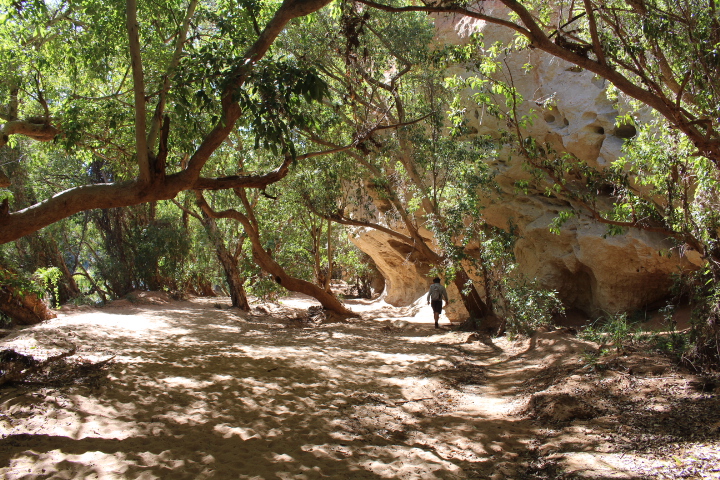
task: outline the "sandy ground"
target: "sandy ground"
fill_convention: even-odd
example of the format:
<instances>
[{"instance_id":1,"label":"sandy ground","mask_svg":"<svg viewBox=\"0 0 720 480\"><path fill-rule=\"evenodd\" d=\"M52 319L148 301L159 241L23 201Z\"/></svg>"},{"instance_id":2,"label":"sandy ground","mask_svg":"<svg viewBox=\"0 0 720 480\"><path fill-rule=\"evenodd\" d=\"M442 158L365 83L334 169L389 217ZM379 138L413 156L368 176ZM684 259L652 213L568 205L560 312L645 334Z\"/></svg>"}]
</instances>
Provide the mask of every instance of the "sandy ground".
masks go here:
<instances>
[{"instance_id":1,"label":"sandy ground","mask_svg":"<svg viewBox=\"0 0 720 480\"><path fill-rule=\"evenodd\" d=\"M55 319L14 333L0 341L0 350L9 348L41 359L78 346L75 361L88 363L109 360L95 380L47 384L13 383L0 387L0 477L7 479L301 479L628 478L720 478L719 432L706 417L698 421L707 429L702 437L677 436L652 445L624 445L647 431L618 420L624 409L651 407L672 420L676 408L720 411L715 393L687 393L688 377L656 362L639 374L623 373L621 367L601 374L589 368L582 355L593 346L559 330L518 341L480 339L474 334L433 329L430 307L397 309L379 302L351 301L350 306L363 317L348 322L313 325L299 319L313 301L296 296L246 314L226 307L228 299L194 299L182 302L150 296L136 303L122 301L108 307L62 313ZM644 384L647 391L634 403L597 404L597 395L637 392ZM693 404L677 407L673 402L679 394ZM661 393L661 388L683 387L684 391Z\"/></svg>"}]
</instances>

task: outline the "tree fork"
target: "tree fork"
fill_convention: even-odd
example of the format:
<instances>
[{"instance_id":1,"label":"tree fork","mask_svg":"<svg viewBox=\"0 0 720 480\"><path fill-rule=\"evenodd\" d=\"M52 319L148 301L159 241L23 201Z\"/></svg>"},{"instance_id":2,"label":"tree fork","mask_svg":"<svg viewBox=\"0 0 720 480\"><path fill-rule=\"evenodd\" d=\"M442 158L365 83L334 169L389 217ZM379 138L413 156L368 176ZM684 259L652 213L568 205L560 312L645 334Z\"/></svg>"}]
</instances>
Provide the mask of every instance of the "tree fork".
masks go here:
<instances>
[{"instance_id":1,"label":"tree fork","mask_svg":"<svg viewBox=\"0 0 720 480\"><path fill-rule=\"evenodd\" d=\"M237 264L237 263L227 249L219 232L215 220L209 216L203 208L201 221L207 232L215 248L217 257L223 269L230 292L231 302L232 306L240 309L244 311L250 311L250 307Z\"/></svg>"},{"instance_id":2,"label":"tree fork","mask_svg":"<svg viewBox=\"0 0 720 480\"><path fill-rule=\"evenodd\" d=\"M213 211L204 199L199 193L198 203L206 214L213 218L229 218L241 222L251 242L253 257L258 266L273 276L276 282L291 291L308 295L313 297L320 302L324 309L332 311L342 316L353 317L358 316L340 302L333 294L327 292L322 288L312 283L288 275L282 266L275 261L269 253L263 248L258 230L251 220L252 211L248 210L248 216L234 209L217 212ZM236 192L248 209L249 203L242 197L242 193Z\"/></svg>"}]
</instances>

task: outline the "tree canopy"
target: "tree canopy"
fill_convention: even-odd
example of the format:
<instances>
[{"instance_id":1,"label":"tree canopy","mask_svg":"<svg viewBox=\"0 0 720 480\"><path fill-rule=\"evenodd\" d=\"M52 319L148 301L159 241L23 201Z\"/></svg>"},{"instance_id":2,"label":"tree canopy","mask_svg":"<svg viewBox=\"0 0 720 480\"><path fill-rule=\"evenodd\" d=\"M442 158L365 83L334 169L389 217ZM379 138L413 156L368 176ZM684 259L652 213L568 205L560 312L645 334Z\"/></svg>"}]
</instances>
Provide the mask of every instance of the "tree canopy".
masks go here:
<instances>
[{"instance_id":1,"label":"tree canopy","mask_svg":"<svg viewBox=\"0 0 720 480\"><path fill-rule=\"evenodd\" d=\"M21 210L9 212L9 199L4 199L0 219L0 242L11 241L82 210L134 205L150 201L173 198L180 191L196 188L262 187L282 177L297 152L285 135L283 122L263 122L279 107L265 87L281 88L285 105L294 97L319 100L323 93L314 71L280 62L261 64L272 44L290 20L307 15L326 5L327 1L289 1L241 9L233 2L203 4L197 1L137 6L135 2L81 2L49 4L45 2L7 2L2 9L4 17L2 41L4 77L2 97L6 106L3 113L2 146L23 137L62 147L83 165L95 157L107 160L112 170L109 181L92 183L85 180ZM244 125L248 128L253 125L260 141L280 147L284 157L274 171L213 179L202 176L203 168L232 132Z\"/></svg>"},{"instance_id":2,"label":"tree canopy","mask_svg":"<svg viewBox=\"0 0 720 480\"><path fill-rule=\"evenodd\" d=\"M67 299L78 294L77 274L102 297L117 297L137 287L191 288L210 291L224 275L235 306L248 309L244 291L247 276L270 292L279 285L316 295L326 308L345 309L327 290L345 236L334 224L377 229L392 238L398 249L454 282L470 315L487 318L513 310L513 301L531 291L548 300L547 294L511 274L513 231L500 231L484 224L481 197L495 187L486 163L509 144L553 195L610 227L610 234L634 227L656 232L698 251L709 263L700 275L720 281L717 203L720 138L718 127L720 24L714 0L555 1L444 2L291 0L277 1L186 0L169 2L2 0L0 4L0 120L0 245L15 241L22 258L35 269L55 266L64 280L56 296ZM638 134L625 145L625 158L600 172L529 137L523 130L531 119L515 115L524 103L511 83L500 80L501 55L523 49L539 49L609 81L608 96L617 98L618 120ZM434 38L431 13L463 16L500 26L515 34L513 44L497 48L443 48ZM495 138L469 137L459 130L465 111L453 101L454 90L466 87L508 126ZM448 80L447 68L461 63L467 74L463 82ZM609 191L610 208L597 207L598 192ZM650 121L637 113L649 108L656 114ZM571 213L561 212L553 228L558 228ZM202 266L217 265L212 276L202 274ZM720 297L705 287L704 298ZM572 176L585 179L580 184L567 181ZM47 235L30 235L45 227ZM199 242L215 255L203 253Z\"/></svg>"}]
</instances>

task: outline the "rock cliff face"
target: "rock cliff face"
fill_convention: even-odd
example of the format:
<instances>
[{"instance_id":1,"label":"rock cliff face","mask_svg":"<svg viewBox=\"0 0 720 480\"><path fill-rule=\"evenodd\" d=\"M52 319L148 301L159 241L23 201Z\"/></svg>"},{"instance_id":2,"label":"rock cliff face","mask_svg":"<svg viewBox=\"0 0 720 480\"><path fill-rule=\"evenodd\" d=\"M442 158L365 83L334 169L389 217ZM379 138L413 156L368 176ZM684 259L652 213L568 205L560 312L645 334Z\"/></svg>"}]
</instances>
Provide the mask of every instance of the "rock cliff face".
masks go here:
<instances>
[{"instance_id":1,"label":"rock cliff face","mask_svg":"<svg viewBox=\"0 0 720 480\"><path fill-rule=\"evenodd\" d=\"M358 236L353 240L355 244L370 256L385 279L384 300L392 305L403 306L414 302L426 292L431 280L427 277L430 273L430 268L427 264L416 261L410 248L386 234L370 228L357 231Z\"/></svg>"},{"instance_id":2,"label":"rock cliff face","mask_svg":"<svg viewBox=\"0 0 720 480\"><path fill-rule=\"evenodd\" d=\"M700 262L683 254L661 235L635 230L616 236L608 236L606 227L583 215L566 222L558 236L550 232L549 225L559 212L570 207L566 202L536 194L519 195L514 186L516 181L529 178L522 161L507 148L491 165L502 193L489 198L481 220L504 229L511 223L518 229L520 237L514 249L521 271L530 278L535 278L546 288L556 290L568 308L577 308L592 316L605 312L631 311L642 308L665 297L672 283L671 275L681 269L695 268ZM541 142L548 142L557 150L571 153L595 168L603 168L621 156L623 141L635 135L634 126L616 126L616 105L608 99L606 81L563 61L533 49L512 53L505 59L514 83L526 101L522 108L525 114L532 107L537 117L525 133ZM384 234L366 230L356 240L357 245L373 258L386 279L386 301L398 305L413 303L426 289L428 268L408 261L409 253L394 248ZM446 15L435 19L438 41L459 44L465 43L473 32L482 31L486 45L499 41L509 42L513 34L505 29L477 20ZM497 135L503 125L467 100L468 126L481 135ZM447 313L451 319L460 319L466 313L459 302ZM483 7L489 11L501 11L502 7L498 2L486 1ZM524 64L534 65L528 73L524 73ZM449 291L452 297L458 298L456 292Z\"/></svg>"}]
</instances>

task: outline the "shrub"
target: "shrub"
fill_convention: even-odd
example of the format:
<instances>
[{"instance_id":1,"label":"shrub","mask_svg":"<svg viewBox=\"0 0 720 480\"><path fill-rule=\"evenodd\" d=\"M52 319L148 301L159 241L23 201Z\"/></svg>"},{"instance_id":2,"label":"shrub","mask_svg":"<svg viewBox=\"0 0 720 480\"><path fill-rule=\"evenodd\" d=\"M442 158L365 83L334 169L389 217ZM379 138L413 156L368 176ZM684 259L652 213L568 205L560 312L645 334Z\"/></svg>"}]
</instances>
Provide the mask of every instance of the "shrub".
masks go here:
<instances>
[{"instance_id":1,"label":"shrub","mask_svg":"<svg viewBox=\"0 0 720 480\"><path fill-rule=\"evenodd\" d=\"M555 291L541 289L536 282L521 278L510 277L505 283L497 311L506 321L506 330L509 335L514 336L520 334L530 335L538 328L544 325L551 325L556 314L564 312L564 308Z\"/></svg>"},{"instance_id":2,"label":"shrub","mask_svg":"<svg viewBox=\"0 0 720 480\"><path fill-rule=\"evenodd\" d=\"M606 313L605 316L599 318L589 326L581 330L580 337L600 344L599 350L602 351L608 346L615 348L616 352L620 353L624 351L625 345L636 343L641 338L640 334L640 330L636 322L629 320L627 313Z\"/></svg>"}]
</instances>

